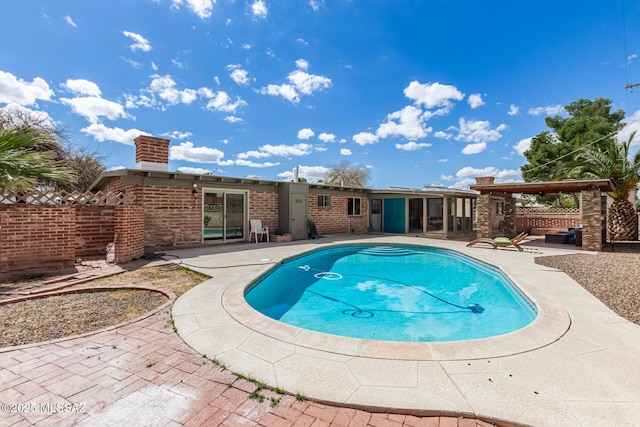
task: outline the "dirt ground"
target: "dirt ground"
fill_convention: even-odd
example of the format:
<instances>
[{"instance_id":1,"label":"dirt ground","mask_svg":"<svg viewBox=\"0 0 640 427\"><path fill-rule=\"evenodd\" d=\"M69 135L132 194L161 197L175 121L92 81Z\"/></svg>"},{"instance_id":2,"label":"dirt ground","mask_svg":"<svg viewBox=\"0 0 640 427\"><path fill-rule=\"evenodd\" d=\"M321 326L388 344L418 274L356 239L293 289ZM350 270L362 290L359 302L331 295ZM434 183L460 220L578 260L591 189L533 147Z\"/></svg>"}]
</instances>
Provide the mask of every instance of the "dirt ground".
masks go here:
<instances>
[{"instance_id":1,"label":"dirt ground","mask_svg":"<svg viewBox=\"0 0 640 427\"><path fill-rule=\"evenodd\" d=\"M114 287L114 290L77 293L47 297L0 305L0 347L6 347L41 342L97 330L130 320L149 312L165 303L167 299L163 293L142 290L118 289L118 287L137 286L151 287L169 291L178 296L207 279L207 277L173 264L168 264L152 267L145 267L73 286L65 289L84 289L90 287ZM26 290L32 291L42 285L43 279L50 279L54 277L50 272L42 275L38 273L36 277L18 279L0 284L0 288L4 293L2 300L8 297L7 292Z\"/></svg>"}]
</instances>

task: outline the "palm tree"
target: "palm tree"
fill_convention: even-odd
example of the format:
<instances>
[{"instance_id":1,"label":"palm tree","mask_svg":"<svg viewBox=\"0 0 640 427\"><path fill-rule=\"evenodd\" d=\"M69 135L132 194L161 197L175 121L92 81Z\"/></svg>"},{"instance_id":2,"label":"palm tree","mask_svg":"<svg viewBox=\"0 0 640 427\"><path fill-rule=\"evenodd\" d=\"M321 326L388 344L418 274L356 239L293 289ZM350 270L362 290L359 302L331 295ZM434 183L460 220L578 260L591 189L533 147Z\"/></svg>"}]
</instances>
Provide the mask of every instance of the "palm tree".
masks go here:
<instances>
[{"instance_id":1,"label":"palm tree","mask_svg":"<svg viewBox=\"0 0 640 427\"><path fill-rule=\"evenodd\" d=\"M640 149L633 157L629 156L630 146L637 132L633 132L626 142L618 142L614 139L609 140L605 147L597 148L593 146L586 147L577 153L574 160L567 166L559 168L557 174L562 177L571 178L594 179L608 178L612 180L616 187L614 191L608 194L613 198L613 203L607 216L607 233L617 240L638 240L638 218L634 204L629 201L630 194L637 189L638 183L640 183Z\"/></svg>"},{"instance_id":2,"label":"palm tree","mask_svg":"<svg viewBox=\"0 0 640 427\"><path fill-rule=\"evenodd\" d=\"M26 132L14 129L0 129L0 191L5 192L11 191L20 192L34 189L37 185L39 180L48 180L66 183L75 181L75 174L69 169L65 168L61 162L55 160L56 154L52 149L47 149L49 142L40 132Z\"/></svg>"}]
</instances>

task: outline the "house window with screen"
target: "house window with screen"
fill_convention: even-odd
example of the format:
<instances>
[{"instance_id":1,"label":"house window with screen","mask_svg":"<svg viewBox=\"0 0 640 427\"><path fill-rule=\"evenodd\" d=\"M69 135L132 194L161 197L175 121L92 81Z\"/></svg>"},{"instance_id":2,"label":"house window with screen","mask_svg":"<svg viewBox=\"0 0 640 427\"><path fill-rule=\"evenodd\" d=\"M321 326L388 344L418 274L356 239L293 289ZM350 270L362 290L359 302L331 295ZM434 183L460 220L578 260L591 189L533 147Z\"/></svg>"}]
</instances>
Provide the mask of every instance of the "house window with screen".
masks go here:
<instances>
[{"instance_id":1,"label":"house window with screen","mask_svg":"<svg viewBox=\"0 0 640 427\"><path fill-rule=\"evenodd\" d=\"M329 195L318 195L318 207L330 207L330 199Z\"/></svg>"},{"instance_id":2,"label":"house window with screen","mask_svg":"<svg viewBox=\"0 0 640 427\"><path fill-rule=\"evenodd\" d=\"M352 198L350 197L346 200L348 200L348 216L357 216L361 215L360 206L361 208L361 199L359 198Z\"/></svg>"}]
</instances>

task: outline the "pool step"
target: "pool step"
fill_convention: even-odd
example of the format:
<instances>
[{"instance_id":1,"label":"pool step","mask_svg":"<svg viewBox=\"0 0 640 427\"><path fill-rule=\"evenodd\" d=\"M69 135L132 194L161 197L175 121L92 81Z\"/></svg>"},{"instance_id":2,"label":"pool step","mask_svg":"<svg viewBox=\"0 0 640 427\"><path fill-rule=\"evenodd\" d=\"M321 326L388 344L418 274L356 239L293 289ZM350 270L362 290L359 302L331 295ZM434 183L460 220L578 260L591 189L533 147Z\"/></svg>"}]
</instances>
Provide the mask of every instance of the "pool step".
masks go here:
<instances>
[{"instance_id":1,"label":"pool step","mask_svg":"<svg viewBox=\"0 0 640 427\"><path fill-rule=\"evenodd\" d=\"M361 250L357 253L366 255L377 256L405 256L420 253L411 249L394 247L392 246L376 246Z\"/></svg>"}]
</instances>

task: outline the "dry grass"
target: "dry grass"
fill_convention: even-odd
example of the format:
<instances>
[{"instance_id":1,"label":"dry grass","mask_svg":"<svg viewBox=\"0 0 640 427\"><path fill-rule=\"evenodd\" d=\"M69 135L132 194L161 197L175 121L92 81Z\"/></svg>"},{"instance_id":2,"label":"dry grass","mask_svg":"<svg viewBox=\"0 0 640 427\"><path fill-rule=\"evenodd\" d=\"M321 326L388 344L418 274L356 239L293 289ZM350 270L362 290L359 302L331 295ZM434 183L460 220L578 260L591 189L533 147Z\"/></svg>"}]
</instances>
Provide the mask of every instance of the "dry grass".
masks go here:
<instances>
[{"instance_id":1,"label":"dry grass","mask_svg":"<svg viewBox=\"0 0 640 427\"><path fill-rule=\"evenodd\" d=\"M0 305L0 347L12 346L47 341L97 330L134 319L166 303L167 299L162 293L140 290L116 289L107 291L76 293L29 300L20 302ZM158 288L172 292L178 296L205 280L206 276L171 265L142 268L113 276L95 280L87 284L76 286L76 288L99 286L122 287L136 285ZM23 284L14 281L9 287L19 289ZM30 287L35 283L31 280L23 283Z\"/></svg>"}]
</instances>

